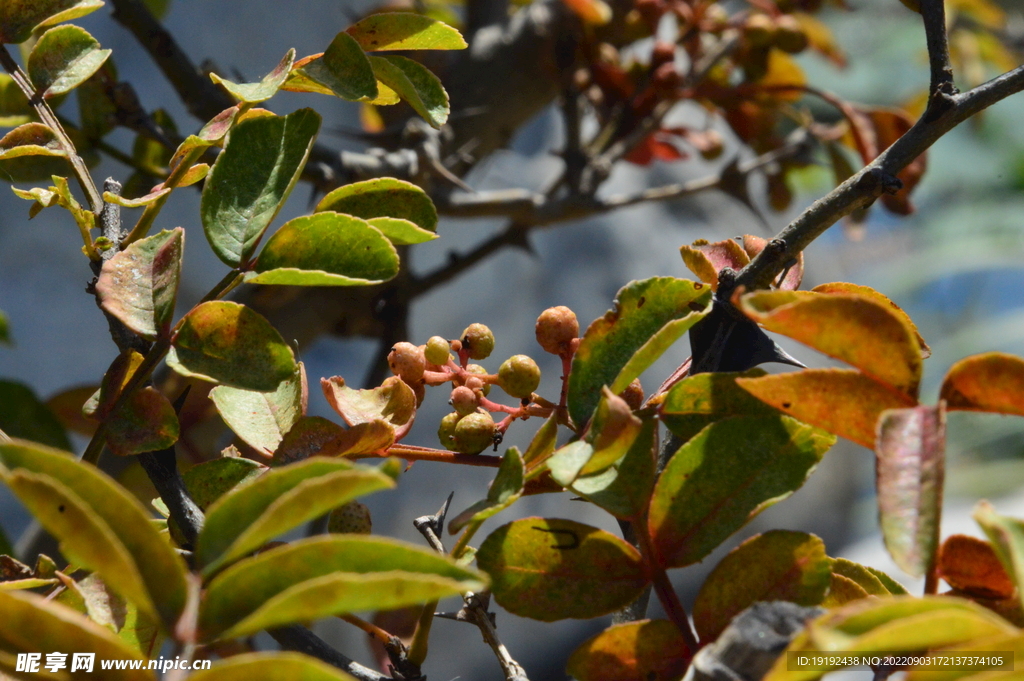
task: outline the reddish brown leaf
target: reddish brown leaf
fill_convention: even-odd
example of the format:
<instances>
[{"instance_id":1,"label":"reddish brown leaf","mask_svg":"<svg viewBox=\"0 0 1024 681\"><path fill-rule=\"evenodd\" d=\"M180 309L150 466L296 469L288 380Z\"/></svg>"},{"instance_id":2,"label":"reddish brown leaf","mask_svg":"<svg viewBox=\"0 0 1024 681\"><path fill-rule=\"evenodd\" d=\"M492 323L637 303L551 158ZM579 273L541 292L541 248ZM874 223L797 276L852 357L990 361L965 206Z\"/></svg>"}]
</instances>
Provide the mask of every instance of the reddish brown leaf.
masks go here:
<instances>
[{"instance_id":1,"label":"reddish brown leaf","mask_svg":"<svg viewBox=\"0 0 1024 681\"><path fill-rule=\"evenodd\" d=\"M679 249L685 265L703 281L711 285L712 289L717 289L718 281L718 272L725 267L738 271L750 262L750 258L735 240L730 239L713 243L702 239L694 242L691 246L684 245Z\"/></svg>"},{"instance_id":2,"label":"reddish brown leaf","mask_svg":"<svg viewBox=\"0 0 1024 681\"><path fill-rule=\"evenodd\" d=\"M674 681L683 675L691 656L677 626L666 620L645 620L612 626L588 640L575 650L569 659L566 670L567 674L580 681Z\"/></svg>"},{"instance_id":3,"label":"reddish brown leaf","mask_svg":"<svg viewBox=\"0 0 1024 681\"><path fill-rule=\"evenodd\" d=\"M948 409L992 412L1024 416L1024 360L1008 354L992 352L968 357L954 364L946 375L941 391L941 399L946 401Z\"/></svg>"},{"instance_id":4,"label":"reddish brown leaf","mask_svg":"<svg viewBox=\"0 0 1024 681\"><path fill-rule=\"evenodd\" d=\"M1014 585L989 542L965 535L952 535L943 542L939 555L939 571L942 578L954 588L969 595L989 599L1008 599L1014 594Z\"/></svg>"},{"instance_id":5,"label":"reddish brown leaf","mask_svg":"<svg viewBox=\"0 0 1024 681\"><path fill-rule=\"evenodd\" d=\"M824 295L811 292L761 291L743 296L739 304L744 313L768 330L786 335L830 356L855 366L871 377L912 398L917 397L922 368L920 353L913 331L900 315L873 299L857 295Z\"/></svg>"},{"instance_id":6,"label":"reddish brown leaf","mask_svg":"<svg viewBox=\"0 0 1024 681\"><path fill-rule=\"evenodd\" d=\"M797 372L753 378L737 378L736 383L763 401L800 420L870 448L875 444L875 426L881 413L887 409L913 407L916 401L908 396L892 390L855 370L829 369L811 369Z\"/></svg>"},{"instance_id":7,"label":"reddish brown leaf","mask_svg":"<svg viewBox=\"0 0 1024 681\"><path fill-rule=\"evenodd\" d=\"M911 575L922 576L935 561L938 548L944 472L945 436L945 412L941 404L937 407L923 406L885 411L878 420L876 449L877 459L876 480L881 528L887 549L898 566Z\"/></svg>"},{"instance_id":8,"label":"reddish brown leaf","mask_svg":"<svg viewBox=\"0 0 1024 681\"><path fill-rule=\"evenodd\" d=\"M782 290L797 290L801 284L804 270L804 255L801 251L797 257L797 262L789 269L778 288ZM753 235L743 235L743 249L751 259L757 256L764 248L769 241L761 237Z\"/></svg>"}]
</instances>

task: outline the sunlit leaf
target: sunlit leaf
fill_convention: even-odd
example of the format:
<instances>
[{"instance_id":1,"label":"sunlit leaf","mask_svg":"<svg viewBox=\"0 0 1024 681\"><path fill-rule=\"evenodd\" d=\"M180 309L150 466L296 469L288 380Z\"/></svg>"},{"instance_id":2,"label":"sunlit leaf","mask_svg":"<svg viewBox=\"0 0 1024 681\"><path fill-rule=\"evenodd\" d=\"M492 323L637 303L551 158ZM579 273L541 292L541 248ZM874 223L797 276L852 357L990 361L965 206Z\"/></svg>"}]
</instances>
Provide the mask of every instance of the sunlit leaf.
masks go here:
<instances>
[{"instance_id":1,"label":"sunlit leaf","mask_svg":"<svg viewBox=\"0 0 1024 681\"><path fill-rule=\"evenodd\" d=\"M880 596L888 595L892 593L875 573L865 566L843 558L831 559L831 574L844 577L852 581L864 590L866 594Z\"/></svg>"},{"instance_id":2,"label":"sunlit leaf","mask_svg":"<svg viewBox=\"0 0 1024 681\"><path fill-rule=\"evenodd\" d=\"M428 124L439 129L447 120L449 112L448 96L439 79L421 64L401 56L370 56L369 60L376 78L394 91L414 109Z\"/></svg>"},{"instance_id":3,"label":"sunlit leaf","mask_svg":"<svg viewBox=\"0 0 1024 681\"><path fill-rule=\"evenodd\" d=\"M686 377L674 385L667 394L661 405L661 418L669 429L683 441L688 440L709 424L731 416L767 416L778 414L777 410L758 399L736 384L736 379L743 377L758 377L766 375L762 369L753 369L745 373L723 372L702 373Z\"/></svg>"},{"instance_id":4,"label":"sunlit leaf","mask_svg":"<svg viewBox=\"0 0 1024 681\"><path fill-rule=\"evenodd\" d=\"M915 577L921 577L934 564L938 548L944 475L945 445L945 414L942 407L919 406L914 408L885 411L878 421L876 485L878 497L880 524L886 547L898 566Z\"/></svg>"},{"instance_id":5,"label":"sunlit leaf","mask_svg":"<svg viewBox=\"0 0 1024 681\"><path fill-rule=\"evenodd\" d=\"M685 280L663 277L633 282L622 288L616 296L615 307L589 326L573 359L568 391L568 409L573 421L582 426L590 419L600 399L600 387L607 385L615 395L623 390L708 311L712 294L711 287Z\"/></svg>"},{"instance_id":6,"label":"sunlit leaf","mask_svg":"<svg viewBox=\"0 0 1024 681\"><path fill-rule=\"evenodd\" d=\"M200 613L200 628L204 638L244 636L268 627L316 619L328 615L375 609L393 609L487 587L487 578L476 570L460 566L448 557L392 539L349 534L308 538L270 550L239 562L226 570L209 584Z\"/></svg>"},{"instance_id":7,"label":"sunlit leaf","mask_svg":"<svg viewBox=\"0 0 1024 681\"><path fill-rule=\"evenodd\" d=\"M967 357L954 364L947 374L941 390L940 399L945 400L948 409L992 412L1024 416L1024 360L1011 355L993 352Z\"/></svg>"},{"instance_id":8,"label":"sunlit leaf","mask_svg":"<svg viewBox=\"0 0 1024 681\"><path fill-rule=\"evenodd\" d=\"M622 458L600 472L576 477L571 486L571 490L621 519L637 519L645 512L654 487L656 459L654 446L657 423L655 419L648 419Z\"/></svg>"},{"instance_id":9,"label":"sunlit leaf","mask_svg":"<svg viewBox=\"0 0 1024 681\"><path fill-rule=\"evenodd\" d=\"M308 216L299 217L287 222L270 239L257 258L253 271L245 277L248 283L329 286L369 285L389 280L398 273L399 263L397 252L391 242L378 230L361 219L333 212L323 212Z\"/></svg>"},{"instance_id":10,"label":"sunlit leaf","mask_svg":"<svg viewBox=\"0 0 1024 681\"><path fill-rule=\"evenodd\" d=\"M114 454L123 456L166 449L176 443L180 434L180 427L175 409L166 396L151 386L146 386L133 392L123 404L111 415L105 419L106 427L106 444Z\"/></svg>"},{"instance_id":11,"label":"sunlit leaf","mask_svg":"<svg viewBox=\"0 0 1024 681\"><path fill-rule=\"evenodd\" d=\"M237 303L225 301L210 301L199 305L184 317L173 339L173 345L167 357L167 364L180 374L248 390L269 391L276 390L280 383L294 375L296 366L292 350L265 318L248 308Z\"/></svg>"},{"instance_id":12,"label":"sunlit leaf","mask_svg":"<svg viewBox=\"0 0 1024 681\"><path fill-rule=\"evenodd\" d=\"M96 284L96 292L102 308L125 324L131 330L149 340L169 334L181 272L184 243L184 230L179 227L134 242L105 262Z\"/></svg>"},{"instance_id":13,"label":"sunlit leaf","mask_svg":"<svg viewBox=\"0 0 1024 681\"><path fill-rule=\"evenodd\" d=\"M0 648L6 653L0 656L0 673L15 674L15 656L19 653L45 653L61 651L94 653L97 660L113 660L138 661L143 668L147 659L124 643L111 631L69 608L32 593L0 590L0 612L4 613L0 621ZM111 669L103 672L102 677L111 681L152 681L156 678L149 670L141 669ZM77 681L97 676L80 670L70 677Z\"/></svg>"},{"instance_id":14,"label":"sunlit leaf","mask_svg":"<svg viewBox=\"0 0 1024 681\"><path fill-rule=\"evenodd\" d=\"M377 420L384 420L396 426L403 426L415 416L416 406L416 399L412 389L397 376L388 377L379 387L371 389L353 389L346 386L343 378L339 376L321 379L321 386L327 401L349 426L353 426Z\"/></svg>"},{"instance_id":15,"label":"sunlit leaf","mask_svg":"<svg viewBox=\"0 0 1024 681\"><path fill-rule=\"evenodd\" d=\"M740 271L750 261L750 257L735 240L730 239L709 244L706 240L699 240L690 245L685 245L680 248L682 258L687 267L705 283L709 284L713 290L717 290L718 284L718 272L726 266L735 271Z\"/></svg>"},{"instance_id":16,"label":"sunlit leaf","mask_svg":"<svg viewBox=\"0 0 1024 681\"><path fill-rule=\"evenodd\" d=\"M289 195L303 168L320 126L320 116L310 109L301 109L287 116L262 116L242 121L234 127L225 148L211 169L203 191L200 209L204 231L215 253L229 266L236 267L248 261L265 231Z\"/></svg>"},{"instance_id":17,"label":"sunlit leaf","mask_svg":"<svg viewBox=\"0 0 1024 681\"><path fill-rule=\"evenodd\" d=\"M694 624L701 641L708 642L716 640L735 616L759 601L787 601L806 606L820 605L830 585L831 567L822 540L814 535L798 532L775 530L748 539L723 558L706 579L697 595L693 610Z\"/></svg>"},{"instance_id":18,"label":"sunlit leaf","mask_svg":"<svg viewBox=\"0 0 1024 681\"><path fill-rule=\"evenodd\" d=\"M239 488L222 497L208 509L203 531L199 538L196 555L205 575L209 576L225 565L281 534L359 496L395 486L393 480L373 469L355 467L344 460L317 458L272 470L250 484Z\"/></svg>"},{"instance_id":19,"label":"sunlit leaf","mask_svg":"<svg viewBox=\"0 0 1024 681\"><path fill-rule=\"evenodd\" d=\"M451 50L465 49L467 45L458 30L441 22L426 16L409 12L382 12L369 16L346 29L347 34L353 37L362 49L368 51L413 50L430 50L434 49Z\"/></svg>"},{"instance_id":20,"label":"sunlit leaf","mask_svg":"<svg viewBox=\"0 0 1024 681\"><path fill-rule=\"evenodd\" d=\"M793 417L872 449L875 445L875 425L884 410L913 407L916 402L913 398L893 390L855 370L829 369L812 369L795 372L752 378L738 378L735 383L759 399Z\"/></svg>"},{"instance_id":21,"label":"sunlit leaf","mask_svg":"<svg viewBox=\"0 0 1024 681\"><path fill-rule=\"evenodd\" d=\"M49 29L38 39L27 59L27 70L30 78L37 91L45 98L69 92L92 76L102 65L113 51L106 49L100 49L98 41L82 28L72 25L67 25Z\"/></svg>"},{"instance_id":22,"label":"sunlit leaf","mask_svg":"<svg viewBox=\"0 0 1024 681\"><path fill-rule=\"evenodd\" d=\"M683 676L692 653L688 649L677 626L666 620L643 620L612 626L581 644L571 655L567 664L566 673L579 681L675 681Z\"/></svg>"},{"instance_id":23,"label":"sunlit leaf","mask_svg":"<svg viewBox=\"0 0 1024 681\"><path fill-rule=\"evenodd\" d=\"M258 103L269 99L275 95L282 85L290 72L295 59L295 49L290 49L282 59L278 65L259 82L239 84L223 78L215 73L210 74L211 80L225 88L235 98L246 103Z\"/></svg>"},{"instance_id":24,"label":"sunlit leaf","mask_svg":"<svg viewBox=\"0 0 1024 681\"><path fill-rule=\"evenodd\" d=\"M486 539L477 552L478 565L493 578L492 592L497 602L513 614L543 621L554 621L567 618L587 619L610 613L633 601L648 583L639 553L631 546L613 535L593 527L568 520L531 517L515 521L499 528Z\"/></svg>"},{"instance_id":25,"label":"sunlit leaf","mask_svg":"<svg viewBox=\"0 0 1024 681\"><path fill-rule=\"evenodd\" d=\"M828 594L821 603L822 606L828 608L834 608L845 605L851 602L867 598L869 595L867 591L855 581L845 576L834 573L830 575L830 582L828 586Z\"/></svg>"},{"instance_id":26,"label":"sunlit leaf","mask_svg":"<svg viewBox=\"0 0 1024 681\"><path fill-rule=\"evenodd\" d=\"M901 318L912 331L920 348L921 358L928 358L931 354L931 350L919 332L916 326L907 313L888 297L874 289L866 286L843 282L832 282L813 287L812 292L843 295L856 295L868 298L875 301L884 306Z\"/></svg>"},{"instance_id":27,"label":"sunlit leaf","mask_svg":"<svg viewBox=\"0 0 1024 681\"><path fill-rule=\"evenodd\" d=\"M906 320L906 315L898 313L874 299L858 295L818 294L811 292L762 291L749 294L741 298L741 309L767 330L783 334L830 356L850 364L871 377L913 398L917 397L922 370L920 349L913 330Z\"/></svg>"},{"instance_id":28,"label":"sunlit leaf","mask_svg":"<svg viewBox=\"0 0 1024 681\"><path fill-rule=\"evenodd\" d=\"M406 220L427 231L432 232L436 230L438 216L433 203L427 194L419 187L408 182L391 178L378 178L342 186L329 192L316 206L316 212L329 211L348 214L367 220L373 220L379 218L392 218Z\"/></svg>"},{"instance_id":29,"label":"sunlit leaf","mask_svg":"<svg viewBox=\"0 0 1024 681\"><path fill-rule=\"evenodd\" d=\"M219 386L210 391L210 397L222 419L242 440L257 450L269 456L275 451L285 435L305 412L308 398L308 392L303 365L300 361L291 377L281 382L273 392L263 392L244 390L227 386Z\"/></svg>"},{"instance_id":30,"label":"sunlit leaf","mask_svg":"<svg viewBox=\"0 0 1024 681\"><path fill-rule=\"evenodd\" d=\"M158 614L165 626L173 626L185 603L185 568L182 560L149 522L149 515L138 501L96 467L77 461L69 454L22 441L15 441L10 444L0 444L0 464L10 472L5 475L7 484L48 530L61 541L64 552L73 562L99 572L112 587L149 613Z\"/></svg>"},{"instance_id":31,"label":"sunlit leaf","mask_svg":"<svg viewBox=\"0 0 1024 681\"><path fill-rule=\"evenodd\" d=\"M649 512L649 530L665 566L681 567L701 560L723 541L761 511L786 497L800 487L834 441L833 436L784 416L770 417L735 417L712 423L677 451L670 460L656 485Z\"/></svg>"},{"instance_id":32,"label":"sunlit leaf","mask_svg":"<svg viewBox=\"0 0 1024 681\"><path fill-rule=\"evenodd\" d=\"M986 501L981 501L974 509L973 517L986 533L999 560L1017 588L1018 598L1024 603L1024 534L1024 521L997 514L992 506Z\"/></svg>"}]
</instances>

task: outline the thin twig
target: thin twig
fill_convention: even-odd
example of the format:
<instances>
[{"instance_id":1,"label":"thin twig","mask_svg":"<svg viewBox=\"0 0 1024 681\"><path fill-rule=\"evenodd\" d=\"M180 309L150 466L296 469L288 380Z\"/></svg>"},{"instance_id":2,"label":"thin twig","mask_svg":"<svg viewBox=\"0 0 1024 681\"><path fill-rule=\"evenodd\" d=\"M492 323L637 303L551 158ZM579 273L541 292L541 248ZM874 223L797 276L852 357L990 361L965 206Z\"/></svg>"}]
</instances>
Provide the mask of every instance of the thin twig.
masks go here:
<instances>
[{"instance_id":1,"label":"thin twig","mask_svg":"<svg viewBox=\"0 0 1024 681\"><path fill-rule=\"evenodd\" d=\"M920 0L920 9L925 29L930 68L929 103L929 117L934 117L951 104L949 97L957 93L953 80L953 74L950 59L943 0Z\"/></svg>"},{"instance_id":2,"label":"thin twig","mask_svg":"<svg viewBox=\"0 0 1024 681\"><path fill-rule=\"evenodd\" d=\"M506 681L529 681L526 671L513 659L505 646L501 643L490 615L477 594L469 592L463 595L465 618L475 624L480 630L484 640L494 653L503 671ZM437 516L426 516L417 519L414 524L435 551L444 554L444 549L439 536L443 529L443 515L441 515L440 527L434 520ZM451 497L441 510L446 511Z\"/></svg>"},{"instance_id":3,"label":"thin twig","mask_svg":"<svg viewBox=\"0 0 1024 681\"><path fill-rule=\"evenodd\" d=\"M281 645L282 649L299 652L309 655L346 672L360 681L394 681L391 677L384 675L358 663L333 648L309 630L301 626L295 625L286 627L268 630L269 635Z\"/></svg>"},{"instance_id":4,"label":"thin twig","mask_svg":"<svg viewBox=\"0 0 1024 681\"><path fill-rule=\"evenodd\" d=\"M948 132L971 116L1024 89L1024 67L1019 67L969 91L949 96L951 106L934 119L926 121L924 116L908 131L872 162L824 197L815 202L776 236L784 247L770 251L766 249L752 260L738 275L737 284L750 290L769 287L789 262L825 231L843 217L868 204L885 192L899 185L896 175Z\"/></svg>"}]
</instances>

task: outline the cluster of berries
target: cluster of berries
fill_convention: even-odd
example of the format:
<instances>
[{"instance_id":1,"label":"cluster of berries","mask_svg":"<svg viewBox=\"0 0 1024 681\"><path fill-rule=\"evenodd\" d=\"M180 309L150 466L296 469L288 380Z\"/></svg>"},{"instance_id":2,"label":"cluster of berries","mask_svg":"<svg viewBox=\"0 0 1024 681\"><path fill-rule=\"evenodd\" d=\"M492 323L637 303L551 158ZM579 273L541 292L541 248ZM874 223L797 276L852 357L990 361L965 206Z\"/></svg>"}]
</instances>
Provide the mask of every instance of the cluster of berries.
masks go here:
<instances>
[{"instance_id":1,"label":"cluster of berries","mask_svg":"<svg viewBox=\"0 0 1024 681\"><path fill-rule=\"evenodd\" d=\"M473 455L499 443L509 425L517 418L549 415L556 406L534 394L541 380L541 372L535 360L526 355L514 355L501 364L496 374L491 374L483 367L469 361L489 358L495 346L494 334L485 324L475 323L465 329L459 338L450 341L438 336L431 337L425 345L417 346L407 342L396 343L387 359L392 372L413 388L420 402L427 387L451 383L452 389L449 401L454 411L443 418L438 431L440 442L446 449ZM568 307L558 306L544 311L536 321L536 339L544 350L561 357L565 368L563 382L567 379L569 364L578 344L579 325L575 314ZM496 385L508 395L519 400L519 405L512 407L492 402L488 397L492 385ZM500 423L495 423L492 412L507 414Z\"/></svg>"}]
</instances>

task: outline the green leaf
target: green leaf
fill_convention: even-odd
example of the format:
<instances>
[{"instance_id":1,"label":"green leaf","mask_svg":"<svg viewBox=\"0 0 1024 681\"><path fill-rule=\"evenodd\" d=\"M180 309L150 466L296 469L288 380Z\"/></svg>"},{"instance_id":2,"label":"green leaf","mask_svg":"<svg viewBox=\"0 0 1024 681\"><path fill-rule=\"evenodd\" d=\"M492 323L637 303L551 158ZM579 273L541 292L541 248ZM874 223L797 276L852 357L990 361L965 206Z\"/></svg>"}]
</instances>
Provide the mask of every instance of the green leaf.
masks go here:
<instances>
[{"instance_id":1,"label":"green leaf","mask_svg":"<svg viewBox=\"0 0 1024 681\"><path fill-rule=\"evenodd\" d=\"M425 230L408 220L396 218L382 217L368 220L369 224L376 228L395 245L411 245L428 242L439 237L436 233Z\"/></svg>"},{"instance_id":2,"label":"green leaf","mask_svg":"<svg viewBox=\"0 0 1024 681\"><path fill-rule=\"evenodd\" d=\"M266 628L338 614L375 609L388 610L486 588L487 578L478 571L459 566L448 557L392 539L347 534L315 537L291 543L236 563L214 579L207 590L200 613L200 629L205 639L244 636Z\"/></svg>"},{"instance_id":3,"label":"green leaf","mask_svg":"<svg viewBox=\"0 0 1024 681\"><path fill-rule=\"evenodd\" d=\"M69 608L32 593L0 590L0 612L4 613L0 621L0 648L6 653L0 657L0 673L14 674L16 653L30 653L62 651L95 653L97 660L122 660L139 661L140 665L145 665L145 658L122 642L111 631ZM143 669L112 669L102 672L102 679L113 681L154 681L155 675ZM81 681L98 675L82 672L68 677Z\"/></svg>"},{"instance_id":4,"label":"green leaf","mask_svg":"<svg viewBox=\"0 0 1024 681\"><path fill-rule=\"evenodd\" d=\"M247 283L326 286L327 285L346 286L375 284L391 279L399 272L399 261L396 249L381 232L361 219L333 212L321 212L314 215L299 217L285 223L270 239L256 260L254 271L246 276Z\"/></svg>"},{"instance_id":5,"label":"green leaf","mask_svg":"<svg viewBox=\"0 0 1024 681\"><path fill-rule=\"evenodd\" d=\"M261 116L245 120L235 126L224 149L211 169L203 191L200 210L205 233L214 251L222 261L233 267L245 264L254 252L263 234L289 195L303 168L320 126L321 117L310 109L301 109L287 116Z\"/></svg>"},{"instance_id":6,"label":"green leaf","mask_svg":"<svg viewBox=\"0 0 1024 681\"><path fill-rule=\"evenodd\" d=\"M611 534L590 526L568 520L531 517L506 524L491 534L480 547L477 554L478 565L493 578L492 592L497 602L513 614L543 621L554 621L567 618L588 619L613 612L636 599L648 583L639 553L630 545Z\"/></svg>"},{"instance_id":7,"label":"green leaf","mask_svg":"<svg viewBox=\"0 0 1024 681\"><path fill-rule=\"evenodd\" d=\"M30 387L20 383L0 380L0 429L13 438L19 438L44 444L61 450L70 451L72 447L63 426L49 408L38 399Z\"/></svg>"},{"instance_id":8,"label":"green leaf","mask_svg":"<svg viewBox=\"0 0 1024 681\"><path fill-rule=\"evenodd\" d=\"M232 490L251 484L267 471L267 467L252 460L238 457L222 457L192 467L181 476L190 495L199 507L204 511L222 496Z\"/></svg>"},{"instance_id":9,"label":"green leaf","mask_svg":"<svg viewBox=\"0 0 1024 681\"><path fill-rule=\"evenodd\" d=\"M259 82L253 83L238 84L223 78L214 73L209 74L212 81L220 85L230 94L240 101L251 104L262 102L274 96L283 84L289 73L295 60L295 48L289 50L276 67Z\"/></svg>"},{"instance_id":10,"label":"green leaf","mask_svg":"<svg viewBox=\"0 0 1024 681\"><path fill-rule=\"evenodd\" d=\"M590 475L581 475L572 483L571 490L607 511L619 519L638 519L646 510L654 488L656 459L654 445L657 422L650 418L644 424L640 432L622 458L601 472Z\"/></svg>"},{"instance_id":11,"label":"green leaf","mask_svg":"<svg viewBox=\"0 0 1024 681\"><path fill-rule=\"evenodd\" d=\"M471 523L478 524L507 508L521 497L525 482L525 471L522 458L517 448L513 447L506 451L495 477L489 487L486 499L477 502L449 521L448 532L453 535Z\"/></svg>"},{"instance_id":12,"label":"green leaf","mask_svg":"<svg viewBox=\"0 0 1024 681\"><path fill-rule=\"evenodd\" d=\"M701 641L708 642L717 639L734 617L758 601L787 601L806 606L820 605L825 596L831 580L831 560L826 556L824 543L816 536L800 532L776 530L753 537L745 541L723 558L706 579L697 596L693 610L694 623Z\"/></svg>"},{"instance_id":13,"label":"green leaf","mask_svg":"<svg viewBox=\"0 0 1024 681\"><path fill-rule=\"evenodd\" d=\"M242 389L262 391L275 391L281 382L290 378L294 373L296 366L292 350L265 318L248 308L237 303L224 301L210 301L199 305L186 315L180 323L167 358L167 364L178 373Z\"/></svg>"},{"instance_id":14,"label":"green leaf","mask_svg":"<svg viewBox=\"0 0 1024 681\"><path fill-rule=\"evenodd\" d=\"M524 463L530 472L536 470L551 457L555 450L558 429L557 414L552 414L538 430L535 434L523 456Z\"/></svg>"},{"instance_id":15,"label":"green leaf","mask_svg":"<svg viewBox=\"0 0 1024 681\"><path fill-rule=\"evenodd\" d=\"M156 621L139 612L138 608L133 603L127 602L124 621L118 633L118 637L126 644L147 658L151 658L159 652L161 643L165 637Z\"/></svg>"},{"instance_id":16,"label":"green leaf","mask_svg":"<svg viewBox=\"0 0 1024 681\"><path fill-rule=\"evenodd\" d=\"M363 99L375 99L378 95L377 80L367 57L356 41L346 33L342 32L337 34L323 55L307 63L297 70L299 75L307 77L339 97L352 101Z\"/></svg>"},{"instance_id":17,"label":"green leaf","mask_svg":"<svg viewBox=\"0 0 1024 681\"><path fill-rule=\"evenodd\" d=\"M739 377L763 377L767 372L756 368L743 373L702 373L682 379L671 388L662 404L661 417L668 428L684 442L690 439L710 423L732 416L768 416L780 413L737 385L735 379Z\"/></svg>"},{"instance_id":18,"label":"green leaf","mask_svg":"<svg viewBox=\"0 0 1024 681\"><path fill-rule=\"evenodd\" d=\"M602 395L589 430L584 439L592 445L594 450L593 454L580 471L580 475L588 475L603 470L616 461L622 458L632 445L642 429L642 421L634 415L626 401L612 393L607 387L602 386ZM571 481L562 483L568 485Z\"/></svg>"},{"instance_id":19,"label":"green leaf","mask_svg":"<svg viewBox=\"0 0 1024 681\"><path fill-rule=\"evenodd\" d=\"M353 389L346 386L343 378L339 376L321 379L321 388L329 404L342 418L347 425L354 426L379 420L384 420L396 427L403 426L414 418L416 410L416 397L412 389L397 376L388 377L379 387L371 389Z\"/></svg>"},{"instance_id":20,"label":"green leaf","mask_svg":"<svg viewBox=\"0 0 1024 681\"><path fill-rule=\"evenodd\" d=\"M66 153L53 131L47 126L41 123L31 122L19 126L5 135L0 141L0 159L4 160L27 156L47 156L66 157Z\"/></svg>"},{"instance_id":21,"label":"green leaf","mask_svg":"<svg viewBox=\"0 0 1024 681\"><path fill-rule=\"evenodd\" d=\"M166 337L169 332L180 278L184 243L184 229L179 227L134 242L104 263L96 285L97 296L103 309L118 319L130 329L148 340L155 340L158 336Z\"/></svg>"},{"instance_id":22,"label":"green leaf","mask_svg":"<svg viewBox=\"0 0 1024 681\"><path fill-rule=\"evenodd\" d=\"M298 679L302 681L353 681L353 677L327 664L309 656L294 652L271 652L245 653L218 661L208 670L189 673L189 681L251 681L256 678L265 681L294 681Z\"/></svg>"},{"instance_id":23,"label":"green leaf","mask_svg":"<svg viewBox=\"0 0 1024 681\"><path fill-rule=\"evenodd\" d=\"M49 29L37 41L27 60L27 70L30 78L38 93L47 98L68 92L87 80L98 70L113 51L100 49L98 41L82 28L72 25L67 25Z\"/></svg>"},{"instance_id":24,"label":"green leaf","mask_svg":"<svg viewBox=\"0 0 1024 681\"><path fill-rule=\"evenodd\" d=\"M891 591L879 577L877 571L873 571L867 567L843 558L833 558L831 562L831 572L851 580L863 589L868 595L883 596L894 594L898 592ZM905 593L904 589L898 593Z\"/></svg>"},{"instance_id":25,"label":"green leaf","mask_svg":"<svg viewBox=\"0 0 1024 681\"><path fill-rule=\"evenodd\" d=\"M371 15L348 28L346 32L354 38L362 49L368 51L413 50L453 50L464 49L468 46L459 31L439 21L423 15L407 12L384 12Z\"/></svg>"},{"instance_id":26,"label":"green leaf","mask_svg":"<svg viewBox=\"0 0 1024 681\"><path fill-rule=\"evenodd\" d=\"M770 417L732 417L709 425L674 454L659 479L652 498L649 515L649 528L663 564L669 567L680 567L700 561L729 536L766 508L788 496L801 486L835 440L833 436L784 416Z\"/></svg>"},{"instance_id":27,"label":"green leaf","mask_svg":"<svg viewBox=\"0 0 1024 681\"><path fill-rule=\"evenodd\" d=\"M398 56L370 56L369 60L376 78L393 90L413 108L427 123L436 128L443 126L447 120L449 112L448 96L439 79L424 66L407 58Z\"/></svg>"},{"instance_id":28,"label":"green leaf","mask_svg":"<svg viewBox=\"0 0 1024 681\"><path fill-rule=\"evenodd\" d=\"M266 455L272 455L285 435L306 411L308 393L303 365L299 362L292 376L279 384L274 392L263 392L244 390L227 386L219 386L210 391L210 397L224 422L247 444Z\"/></svg>"},{"instance_id":29,"label":"green leaf","mask_svg":"<svg viewBox=\"0 0 1024 681\"><path fill-rule=\"evenodd\" d=\"M983 500L976 505L973 516L990 540L995 552L1006 571L1017 587L1018 597L1024 605L1024 536L1024 521L997 514L991 504Z\"/></svg>"},{"instance_id":30,"label":"green leaf","mask_svg":"<svg viewBox=\"0 0 1024 681\"><path fill-rule=\"evenodd\" d=\"M5 0L0 6L0 43L21 43L28 40L35 28L41 29L88 14L105 4L100 0Z\"/></svg>"},{"instance_id":31,"label":"green leaf","mask_svg":"<svg viewBox=\"0 0 1024 681\"><path fill-rule=\"evenodd\" d=\"M575 423L581 425L589 421L598 403L602 386L608 386L615 395L621 392L710 309L712 290L706 285L668 277L631 282L621 289L616 296L615 308L593 322L587 330L574 357L569 381L568 404L569 413Z\"/></svg>"},{"instance_id":32,"label":"green leaf","mask_svg":"<svg viewBox=\"0 0 1024 681\"><path fill-rule=\"evenodd\" d=\"M196 552L198 565L203 566L203 574L209 576L229 562L235 560L279 535L359 496L383 489L394 488L394 480L374 469L357 468L345 460L317 458L272 470L250 484L222 497L209 508Z\"/></svg>"},{"instance_id":33,"label":"green leaf","mask_svg":"<svg viewBox=\"0 0 1024 681\"><path fill-rule=\"evenodd\" d=\"M922 406L883 412L878 422L876 452L877 457L876 480L880 524L886 547L896 564L907 573L917 577L923 576L935 563L939 544L945 453L945 411L941 404L937 407Z\"/></svg>"},{"instance_id":34,"label":"green leaf","mask_svg":"<svg viewBox=\"0 0 1024 681\"><path fill-rule=\"evenodd\" d=\"M554 481L560 485L565 486L572 483L579 475L583 468L592 457L594 452L593 445L583 440L578 440L569 443L554 451L546 462L546 467Z\"/></svg>"},{"instance_id":35,"label":"green leaf","mask_svg":"<svg viewBox=\"0 0 1024 681\"><path fill-rule=\"evenodd\" d=\"M666 620L643 620L612 626L581 644L571 655L565 672L578 681L674 681L683 677L692 656L677 626Z\"/></svg>"},{"instance_id":36,"label":"green leaf","mask_svg":"<svg viewBox=\"0 0 1024 681\"><path fill-rule=\"evenodd\" d=\"M387 218L406 220L428 232L435 232L438 220L436 209L428 195L419 187L408 182L391 178L378 178L342 186L328 193L317 205L315 212L330 211L347 214L370 221L375 224L374 219Z\"/></svg>"},{"instance_id":37,"label":"green leaf","mask_svg":"<svg viewBox=\"0 0 1024 681\"><path fill-rule=\"evenodd\" d=\"M0 445L0 464L11 472L5 476L13 491L17 484L33 497L26 504L43 525L77 556L93 556L89 563L68 555L74 563L99 572L108 584L148 613L154 614L168 628L173 628L185 602L185 564L149 521L149 514L131 494L95 467L78 461L67 453L20 441ZM54 503L58 498L65 499L63 512L60 502Z\"/></svg>"},{"instance_id":38,"label":"green leaf","mask_svg":"<svg viewBox=\"0 0 1024 681\"><path fill-rule=\"evenodd\" d=\"M113 453L123 456L165 449L173 445L180 437L180 427L176 411L166 396L150 385L134 392L120 408L105 421L107 426L106 443Z\"/></svg>"}]
</instances>

